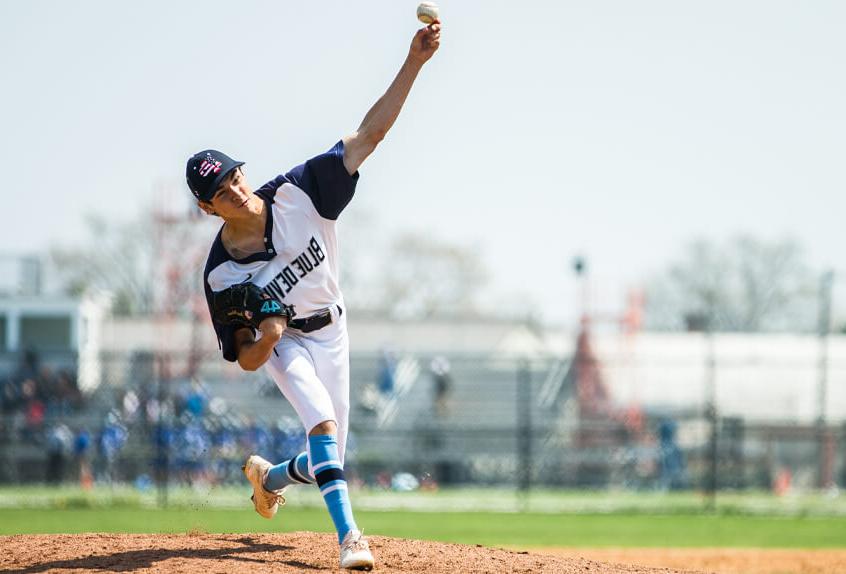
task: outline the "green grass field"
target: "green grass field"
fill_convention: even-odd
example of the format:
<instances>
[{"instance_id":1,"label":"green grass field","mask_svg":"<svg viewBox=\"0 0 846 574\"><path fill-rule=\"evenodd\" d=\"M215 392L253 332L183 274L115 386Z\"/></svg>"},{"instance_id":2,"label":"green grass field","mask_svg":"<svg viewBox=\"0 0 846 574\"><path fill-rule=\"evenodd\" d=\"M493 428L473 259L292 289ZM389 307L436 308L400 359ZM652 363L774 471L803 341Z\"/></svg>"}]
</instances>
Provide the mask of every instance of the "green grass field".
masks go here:
<instances>
[{"instance_id":1,"label":"green grass field","mask_svg":"<svg viewBox=\"0 0 846 574\"><path fill-rule=\"evenodd\" d=\"M720 496L716 513L701 513L702 498L694 494L677 495L622 493L538 492L527 500L515 497L513 492L475 489L427 493L355 492L356 518L369 534L496 546L525 547L744 547L775 548L846 548L846 516L841 512L845 497L829 498L814 496L784 501L765 494ZM316 492L308 488L293 492L288 505L271 521L261 519L252 511L244 488L173 489L169 494L169 508L157 509L155 492L142 493L130 488L97 488L86 493L74 488L20 487L0 490L0 534L105 532L174 533L197 531L214 533L261 532L307 530L329 532L333 528Z\"/></svg>"},{"instance_id":2,"label":"green grass field","mask_svg":"<svg viewBox=\"0 0 846 574\"><path fill-rule=\"evenodd\" d=\"M831 548L846 547L846 518L829 518L667 515L494 513L480 512L428 513L400 511L357 511L357 520L369 534L496 546L558 547L729 547L804 548ZM318 508L285 508L271 521L265 520L248 510L197 509L90 508L86 509L0 509L0 534L105 532L182 533L194 531L227 533L307 530L329 532L332 527L326 512Z\"/></svg>"}]
</instances>

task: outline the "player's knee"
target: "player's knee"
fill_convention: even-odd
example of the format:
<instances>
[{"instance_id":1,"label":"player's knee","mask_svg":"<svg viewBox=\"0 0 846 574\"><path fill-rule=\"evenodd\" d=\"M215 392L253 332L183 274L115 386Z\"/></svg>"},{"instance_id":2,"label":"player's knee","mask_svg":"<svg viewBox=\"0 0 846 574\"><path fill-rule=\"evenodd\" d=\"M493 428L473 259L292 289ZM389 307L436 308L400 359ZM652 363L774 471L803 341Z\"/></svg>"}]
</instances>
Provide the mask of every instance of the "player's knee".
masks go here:
<instances>
[{"instance_id":1,"label":"player's knee","mask_svg":"<svg viewBox=\"0 0 846 574\"><path fill-rule=\"evenodd\" d=\"M320 435L330 435L337 434L337 426L335 422L336 421L328 420L317 424L308 432L309 436Z\"/></svg>"}]
</instances>

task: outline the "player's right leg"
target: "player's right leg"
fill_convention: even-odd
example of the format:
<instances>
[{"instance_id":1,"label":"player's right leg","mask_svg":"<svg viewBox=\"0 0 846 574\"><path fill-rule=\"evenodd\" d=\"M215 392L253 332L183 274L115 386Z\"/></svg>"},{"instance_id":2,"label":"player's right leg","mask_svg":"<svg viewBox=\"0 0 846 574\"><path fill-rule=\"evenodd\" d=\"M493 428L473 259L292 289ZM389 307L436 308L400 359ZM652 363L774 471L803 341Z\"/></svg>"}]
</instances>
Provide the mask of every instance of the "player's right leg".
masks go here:
<instances>
[{"instance_id":1,"label":"player's right leg","mask_svg":"<svg viewBox=\"0 0 846 574\"><path fill-rule=\"evenodd\" d=\"M346 326L346 317L338 313L333 324L303 339L303 344L308 350L313 362L316 374L331 398L335 418L310 429L309 435L309 453L312 459L312 469L338 532L340 545L340 564L342 568L361 569L368 570L373 568L374 561L367 541L355 524L344 474L344 466L349 414L349 383L350 379L349 360L349 342ZM324 467L318 467L321 463L323 455L331 462ZM327 455L320 454L325 450L329 451Z\"/></svg>"},{"instance_id":2,"label":"player's right leg","mask_svg":"<svg viewBox=\"0 0 846 574\"><path fill-rule=\"evenodd\" d=\"M340 548L340 566L344 568L369 570L373 568L374 560L366 540L357 526L354 518L346 480L340 455L335 421L323 421L310 430L308 438L309 455L314 476L337 531Z\"/></svg>"},{"instance_id":3,"label":"player's right leg","mask_svg":"<svg viewBox=\"0 0 846 574\"><path fill-rule=\"evenodd\" d=\"M314 362L316 374L331 397L337 431L338 446L341 463L345 463L345 453L348 434L350 403L350 384L349 343L344 316L339 322L323 329L316 333L314 337L304 341L304 345L308 350Z\"/></svg>"}]
</instances>

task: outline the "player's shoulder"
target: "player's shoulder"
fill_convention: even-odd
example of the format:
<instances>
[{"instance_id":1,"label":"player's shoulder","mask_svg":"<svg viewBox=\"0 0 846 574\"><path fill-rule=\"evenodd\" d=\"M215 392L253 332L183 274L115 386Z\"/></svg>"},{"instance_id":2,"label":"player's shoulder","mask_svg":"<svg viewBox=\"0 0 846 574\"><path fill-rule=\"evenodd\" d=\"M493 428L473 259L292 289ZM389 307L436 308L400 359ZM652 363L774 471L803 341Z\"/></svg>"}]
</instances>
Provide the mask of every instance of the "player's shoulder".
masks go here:
<instances>
[{"instance_id":1,"label":"player's shoulder","mask_svg":"<svg viewBox=\"0 0 846 574\"><path fill-rule=\"evenodd\" d=\"M335 220L352 198L359 176L358 172L350 175L343 164L344 150L344 141L340 140L329 149L295 166L286 172L277 176L257 189L255 193L272 204L281 204L287 207L299 207L316 212L322 219Z\"/></svg>"},{"instance_id":2,"label":"player's shoulder","mask_svg":"<svg viewBox=\"0 0 846 574\"><path fill-rule=\"evenodd\" d=\"M309 195L301 179L297 177L299 166L287 172L277 176L257 189L255 193L261 197L271 206L275 207L274 213L276 217L283 217L290 215L289 208L302 208L310 204Z\"/></svg>"},{"instance_id":3,"label":"player's shoulder","mask_svg":"<svg viewBox=\"0 0 846 574\"><path fill-rule=\"evenodd\" d=\"M211 247L204 271L204 280L207 291L220 291L230 286L256 280L254 279L274 257L272 253L259 252L240 259L234 258L224 247L221 235L222 229L216 237Z\"/></svg>"},{"instance_id":4,"label":"player's shoulder","mask_svg":"<svg viewBox=\"0 0 846 574\"><path fill-rule=\"evenodd\" d=\"M229 252L225 249L221 236L221 232L219 232L216 237L211 246L204 271L204 280L207 288L209 288L213 291L219 291L231 285L239 283L250 279L245 279L246 274L243 271L243 265L234 259Z\"/></svg>"},{"instance_id":5,"label":"player's shoulder","mask_svg":"<svg viewBox=\"0 0 846 574\"><path fill-rule=\"evenodd\" d=\"M264 184L255 191L255 194L267 201L272 202L276 199L279 190L285 183L293 183L287 173L285 174L281 174Z\"/></svg>"},{"instance_id":6,"label":"player's shoulder","mask_svg":"<svg viewBox=\"0 0 846 574\"><path fill-rule=\"evenodd\" d=\"M222 240L222 231L223 227L221 226L210 248L204 271L204 277L207 281L210 273L216 268L228 261L232 260L232 257L224 247Z\"/></svg>"}]
</instances>

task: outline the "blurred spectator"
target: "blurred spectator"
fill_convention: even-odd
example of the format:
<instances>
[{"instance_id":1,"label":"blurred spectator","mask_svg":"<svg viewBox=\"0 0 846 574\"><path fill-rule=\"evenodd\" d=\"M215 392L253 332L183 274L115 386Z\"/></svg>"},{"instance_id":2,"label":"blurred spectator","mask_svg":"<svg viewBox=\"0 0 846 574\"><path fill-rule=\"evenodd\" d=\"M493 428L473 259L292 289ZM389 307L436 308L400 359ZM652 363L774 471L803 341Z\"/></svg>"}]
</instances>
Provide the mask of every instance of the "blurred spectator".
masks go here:
<instances>
[{"instance_id":1,"label":"blurred spectator","mask_svg":"<svg viewBox=\"0 0 846 574\"><path fill-rule=\"evenodd\" d=\"M436 414L443 417L448 411L449 394L450 395L453 382L450 372L450 365L448 360L442 356L438 356L433 359L430 365L430 369L433 380L433 401Z\"/></svg>"},{"instance_id":2,"label":"blurred spectator","mask_svg":"<svg viewBox=\"0 0 846 574\"><path fill-rule=\"evenodd\" d=\"M81 396L74 378L66 371L61 371L55 375L51 371L42 369L40 376L40 394L45 404L47 418L53 418L66 416L79 409L81 405Z\"/></svg>"},{"instance_id":3,"label":"blurred spectator","mask_svg":"<svg viewBox=\"0 0 846 574\"><path fill-rule=\"evenodd\" d=\"M660 467L659 484L664 489L676 490L687 487L686 474L686 466L684 456L676 441L676 422L669 420L662 420L659 426L660 454L659 469Z\"/></svg>"},{"instance_id":4,"label":"blurred spectator","mask_svg":"<svg viewBox=\"0 0 846 574\"><path fill-rule=\"evenodd\" d=\"M76 380L66 369L57 373L46 365L41 365L37 354L30 350L24 353L20 363L13 374L0 380L0 408L5 415L23 414L25 422L20 439L32 442L43 440L42 431L46 420L67 415L81 407L82 399Z\"/></svg>"},{"instance_id":5,"label":"blurred spectator","mask_svg":"<svg viewBox=\"0 0 846 574\"><path fill-rule=\"evenodd\" d=\"M277 458L281 460L289 459L301 452L307 440L304 432L296 421L284 420L280 420L273 431L273 455Z\"/></svg>"},{"instance_id":6,"label":"blurred spectator","mask_svg":"<svg viewBox=\"0 0 846 574\"><path fill-rule=\"evenodd\" d=\"M200 419L188 412L183 415L182 425L176 437L176 451L177 455L176 464L178 472L182 478L192 484L205 479L205 470L211 454L212 437Z\"/></svg>"},{"instance_id":7,"label":"blurred spectator","mask_svg":"<svg viewBox=\"0 0 846 574\"><path fill-rule=\"evenodd\" d=\"M19 380L30 379L28 378L35 379L38 375L40 360L36 352L32 349L26 349L23 354L17 371L15 374L15 378Z\"/></svg>"},{"instance_id":8,"label":"blurred spectator","mask_svg":"<svg viewBox=\"0 0 846 574\"><path fill-rule=\"evenodd\" d=\"M119 415L114 409L107 415L100 433L99 442L100 453L104 460L105 470L105 479L109 482L113 482L116 478L115 474L117 457L127 440L128 436L127 430L120 421Z\"/></svg>"},{"instance_id":9,"label":"blurred spectator","mask_svg":"<svg viewBox=\"0 0 846 574\"><path fill-rule=\"evenodd\" d=\"M420 485L419 481L411 473L405 472L399 472L394 475L391 480L391 489L400 492L410 492L418 489Z\"/></svg>"},{"instance_id":10,"label":"blurred spectator","mask_svg":"<svg viewBox=\"0 0 846 574\"><path fill-rule=\"evenodd\" d=\"M3 414L8 415L15 411L20 407L21 401L21 391L20 386L13 376L4 378L0 384L0 404Z\"/></svg>"},{"instance_id":11,"label":"blurred spectator","mask_svg":"<svg viewBox=\"0 0 846 574\"><path fill-rule=\"evenodd\" d=\"M363 385L358 397L359 404L360 408L369 413L374 414L378 412L384 398L380 393L375 385L371 383L368 383Z\"/></svg>"},{"instance_id":12,"label":"blurred spectator","mask_svg":"<svg viewBox=\"0 0 846 574\"><path fill-rule=\"evenodd\" d=\"M386 396L394 393L396 382L396 359L393 352L387 349L382 349L379 361L378 384L378 388L379 392Z\"/></svg>"},{"instance_id":13,"label":"blurred spectator","mask_svg":"<svg viewBox=\"0 0 846 574\"><path fill-rule=\"evenodd\" d=\"M203 415L204 411L206 410L207 400L206 392L198 382L193 382L185 398L185 409L191 414L198 417Z\"/></svg>"},{"instance_id":14,"label":"blurred spectator","mask_svg":"<svg viewBox=\"0 0 846 574\"><path fill-rule=\"evenodd\" d=\"M66 424L60 423L53 426L48 430L46 443L47 449L47 459L46 480L48 484L57 484L64 481L66 461L73 449L73 445L74 439L73 434Z\"/></svg>"},{"instance_id":15,"label":"blurred spectator","mask_svg":"<svg viewBox=\"0 0 846 574\"><path fill-rule=\"evenodd\" d=\"M0 400L2 403L2 409L4 413L10 413L24 409L26 401L23 395L23 383L28 380L35 381L38 370L38 361L37 356L33 351L28 350L21 356L21 361L14 373L10 376L6 377L2 384L2 393L0 393ZM34 395L35 388L29 389L30 395Z\"/></svg>"},{"instance_id":16,"label":"blurred spectator","mask_svg":"<svg viewBox=\"0 0 846 574\"><path fill-rule=\"evenodd\" d=\"M36 379L36 394L39 399L46 404L48 400L52 400L56 395L56 377L52 369L45 365L40 368Z\"/></svg>"},{"instance_id":17,"label":"blurred spectator","mask_svg":"<svg viewBox=\"0 0 846 574\"><path fill-rule=\"evenodd\" d=\"M790 492L792 481L792 474L789 468L782 468L777 473L772 485L773 493L779 496L784 496Z\"/></svg>"},{"instance_id":18,"label":"blurred spectator","mask_svg":"<svg viewBox=\"0 0 846 574\"><path fill-rule=\"evenodd\" d=\"M266 457L275 458L273 451L273 437L267 428L256 421L251 421L245 430L246 431L242 436L242 449L246 452L253 452L261 454Z\"/></svg>"},{"instance_id":19,"label":"blurred spectator","mask_svg":"<svg viewBox=\"0 0 846 574\"><path fill-rule=\"evenodd\" d=\"M36 442L43 425L45 413L45 406L38 396L38 386L35 379L26 379L21 386L21 394L24 410L26 425L24 431L24 438L29 441Z\"/></svg>"},{"instance_id":20,"label":"blurred spectator","mask_svg":"<svg viewBox=\"0 0 846 574\"><path fill-rule=\"evenodd\" d=\"M90 457L91 436L87 430L84 429L79 431L75 438L73 448L79 467L79 479L81 487L86 490L90 489L93 485L93 474Z\"/></svg>"},{"instance_id":21,"label":"blurred spectator","mask_svg":"<svg viewBox=\"0 0 846 574\"><path fill-rule=\"evenodd\" d=\"M175 433L173 428L165 421L160 421L154 428L152 435L154 446L154 456L153 460L154 472L157 482L166 482L170 474L170 458L169 454L173 448L175 440Z\"/></svg>"},{"instance_id":22,"label":"blurred spectator","mask_svg":"<svg viewBox=\"0 0 846 574\"><path fill-rule=\"evenodd\" d=\"M137 420L139 412L140 402L137 394L133 390L129 390L123 395L122 404L123 416L127 422L133 422Z\"/></svg>"}]
</instances>

